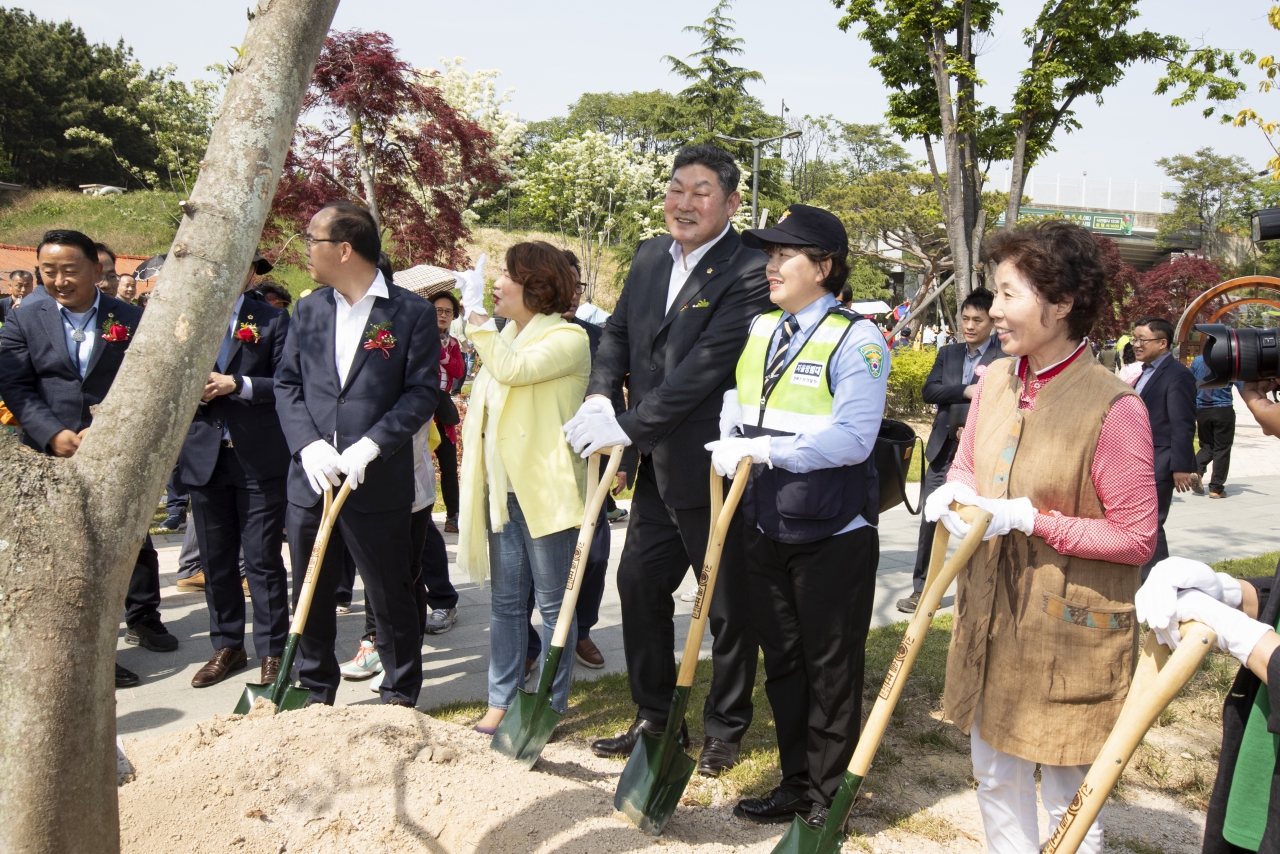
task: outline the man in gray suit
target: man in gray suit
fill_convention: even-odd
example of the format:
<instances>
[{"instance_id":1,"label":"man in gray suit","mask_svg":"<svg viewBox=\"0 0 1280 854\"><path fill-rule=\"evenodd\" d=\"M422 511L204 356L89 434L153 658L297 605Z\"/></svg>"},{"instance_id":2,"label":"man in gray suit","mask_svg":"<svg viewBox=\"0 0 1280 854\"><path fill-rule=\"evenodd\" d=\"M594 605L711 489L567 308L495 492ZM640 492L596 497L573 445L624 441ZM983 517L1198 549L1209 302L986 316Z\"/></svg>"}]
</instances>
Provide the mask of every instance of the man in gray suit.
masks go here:
<instances>
[{"instance_id":1,"label":"man in gray suit","mask_svg":"<svg viewBox=\"0 0 1280 854\"><path fill-rule=\"evenodd\" d=\"M936 488L945 482L959 443L959 433L964 427L977 381L976 369L1005 356L993 332L994 323L989 314L993 299L991 291L980 288L970 293L960 306L960 325L964 341L941 347L922 391L922 400L938 407L925 453L928 464L921 487L920 506ZM911 596L897 601L898 611L914 614L924 586L936 523L926 521L922 515Z\"/></svg>"}]
</instances>

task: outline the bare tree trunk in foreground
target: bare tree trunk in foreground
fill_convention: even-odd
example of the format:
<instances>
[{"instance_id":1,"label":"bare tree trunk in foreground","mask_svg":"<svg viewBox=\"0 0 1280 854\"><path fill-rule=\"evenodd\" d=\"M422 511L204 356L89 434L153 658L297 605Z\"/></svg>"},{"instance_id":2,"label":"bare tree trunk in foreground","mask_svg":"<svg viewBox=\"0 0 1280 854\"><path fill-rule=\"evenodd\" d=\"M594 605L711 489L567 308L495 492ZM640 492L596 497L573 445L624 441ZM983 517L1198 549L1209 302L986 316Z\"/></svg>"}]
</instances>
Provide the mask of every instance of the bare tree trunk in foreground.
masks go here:
<instances>
[{"instance_id":1,"label":"bare tree trunk in foreground","mask_svg":"<svg viewBox=\"0 0 1280 854\"><path fill-rule=\"evenodd\" d=\"M77 454L69 460L41 456L0 435L0 729L0 852L116 852L119 844L115 757L114 661L120 615L131 571L164 483L179 452L264 225L305 92L338 0L260 0L232 75L200 175L156 289L115 382Z\"/></svg>"}]
</instances>

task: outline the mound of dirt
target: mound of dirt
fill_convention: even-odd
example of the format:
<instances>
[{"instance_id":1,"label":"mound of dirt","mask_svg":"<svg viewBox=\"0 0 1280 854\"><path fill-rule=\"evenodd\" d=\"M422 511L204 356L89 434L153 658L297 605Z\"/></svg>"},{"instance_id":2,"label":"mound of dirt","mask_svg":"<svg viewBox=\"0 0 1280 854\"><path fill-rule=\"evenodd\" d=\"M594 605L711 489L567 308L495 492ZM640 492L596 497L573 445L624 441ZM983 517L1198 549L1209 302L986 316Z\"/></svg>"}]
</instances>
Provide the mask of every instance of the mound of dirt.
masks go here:
<instances>
[{"instance_id":1,"label":"mound of dirt","mask_svg":"<svg viewBox=\"0 0 1280 854\"><path fill-rule=\"evenodd\" d=\"M124 744L137 776L119 789L123 852L330 852L371 851L399 854L410 852L529 852L569 854L608 852L771 852L786 825L753 826L731 816L732 802L681 806L660 839L644 834L611 806L622 762L596 758L580 743L551 743L531 772L489 749L488 737L398 706L368 705L330 708L323 706L272 716L269 709L256 709L248 716L218 716L183 731ZM879 854L924 854L983 851L981 822L972 790L940 799L902 790L889 810L896 820L865 826L844 848ZM1108 809L1109 842L1137 851L1196 852L1204 819L1169 800L1143 795ZM883 809L888 791L880 790L866 805ZM1124 843L1142 839L1145 849Z\"/></svg>"}]
</instances>

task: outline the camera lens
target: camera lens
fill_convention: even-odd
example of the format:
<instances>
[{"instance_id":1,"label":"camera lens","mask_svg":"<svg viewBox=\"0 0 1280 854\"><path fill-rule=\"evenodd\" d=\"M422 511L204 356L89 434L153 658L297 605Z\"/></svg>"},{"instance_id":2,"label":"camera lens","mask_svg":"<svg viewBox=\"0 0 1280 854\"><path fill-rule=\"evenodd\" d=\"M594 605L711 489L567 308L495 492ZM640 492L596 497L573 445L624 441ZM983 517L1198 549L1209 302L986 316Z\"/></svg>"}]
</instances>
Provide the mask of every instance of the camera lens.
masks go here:
<instances>
[{"instance_id":1,"label":"camera lens","mask_svg":"<svg viewBox=\"0 0 1280 854\"><path fill-rule=\"evenodd\" d=\"M1209 374L1197 383L1197 387L1204 389L1220 388L1232 382L1272 379L1280 375L1280 328L1256 329L1251 328L1233 329L1221 324L1198 324L1193 328L1205 336L1202 353Z\"/></svg>"}]
</instances>

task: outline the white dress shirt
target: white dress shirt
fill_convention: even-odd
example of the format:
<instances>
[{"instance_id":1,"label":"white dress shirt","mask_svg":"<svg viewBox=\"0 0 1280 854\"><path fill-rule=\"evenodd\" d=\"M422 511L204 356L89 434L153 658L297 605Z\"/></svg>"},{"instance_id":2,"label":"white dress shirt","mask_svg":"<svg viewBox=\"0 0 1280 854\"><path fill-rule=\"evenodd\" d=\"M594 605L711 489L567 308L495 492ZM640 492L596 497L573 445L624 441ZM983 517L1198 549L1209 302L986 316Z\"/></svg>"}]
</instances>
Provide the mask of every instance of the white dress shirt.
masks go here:
<instances>
[{"instance_id":1,"label":"white dress shirt","mask_svg":"<svg viewBox=\"0 0 1280 854\"><path fill-rule=\"evenodd\" d=\"M369 317L376 297L389 298L389 292L382 274L379 270L365 296L351 306L337 289L333 290L335 306L335 366L339 379L339 386L345 385L355 356L362 342Z\"/></svg>"},{"instance_id":2,"label":"white dress shirt","mask_svg":"<svg viewBox=\"0 0 1280 854\"><path fill-rule=\"evenodd\" d=\"M669 312L680 291L686 282L689 275L711 248L729 231L731 224L727 223L725 227L717 237L692 251L685 257L680 241L673 241L669 251L673 259L673 265L668 288L665 310Z\"/></svg>"},{"instance_id":3,"label":"white dress shirt","mask_svg":"<svg viewBox=\"0 0 1280 854\"><path fill-rule=\"evenodd\" d=\"M101 333L97 323L97 315L100 302L100 292L95 298L93 305L86 313L72 313L64 307L59 307L69 354L76 365L81 378L85 377L96 341ZM83 340L78 342L72 337L76 329L83 331Z\"/></svg>"},{"instance_id":4,"label":"white dress shirt","mask_svg":"<svg viewBox=\"0 0 1280 854\"><path fill-rule=\"evenodd\" d=\"M245 298L243 294L236 301L233 306L228 334L234 339L238 331L237 320ZM252 400L252 378L246 376L242 378L242 387L238 396L246 400ZM225 373L225 365L218 365L219 372ZM229 432L224 429L224 435L229 437Z\"/></svg>"}]
</instances>

